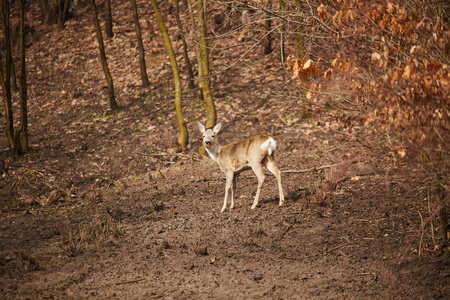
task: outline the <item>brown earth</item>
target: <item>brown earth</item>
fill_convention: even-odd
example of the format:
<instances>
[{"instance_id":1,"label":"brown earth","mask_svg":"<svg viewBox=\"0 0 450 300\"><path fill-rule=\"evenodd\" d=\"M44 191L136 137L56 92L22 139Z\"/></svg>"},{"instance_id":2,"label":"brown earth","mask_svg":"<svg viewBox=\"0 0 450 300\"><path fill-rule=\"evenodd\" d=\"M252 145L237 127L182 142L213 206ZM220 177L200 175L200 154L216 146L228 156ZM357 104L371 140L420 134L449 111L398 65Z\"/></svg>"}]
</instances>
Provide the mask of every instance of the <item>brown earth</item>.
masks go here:
<instances>
[{"instance_id":1,"label":"brown earth","mask_svg":"<svg viewBox=\"0 0 450 300\"><path fill-rule=\"evenodd\" d=\"M199 158L197 150L202 142L195 122L205 120L203 105L196 91L184 90L183 98L191 143L187 151L179 154L175 148L177 130L173 102L171 73L148 3L140 1L151 88L140 89L132 20L127 1L120 1L114 13L116 36L106 44L120 110L114 113L107 110L106 89L100 65L88 7L81 7L63 30L39 25L38 14L29 16L40 35L28 50L28 71L31 150L24 156L16 159L8 155L4 127L0 127L0 148L7 168L0 182L0 299L43 298L204 299L357 299L370 298L393 299L446 299L450 293L449 246L432 245L430 225L420 232L421 216L426 220L430 215L427 204L428 188L434 184L417 164L400 158L395 163L386 143L374 129L346 125L341 114L302 120L297 88L280 66L277 55L261 56L257 46L244 59L228 68L258 38L250 36L247 42L226 51L212 51L215 76L212 85L220 121L223 125L221 141L227 144L257 133L271 134L278 143L277 158L287 199L285 205L279 207L276 180L267 172L259 206L254 210L250 209L257 181L251 172L243 173L237 185L237 208L220 213L226 180L216 164ZM179 40L175 48L181 50Z\"/></svg>"}]
</instances>

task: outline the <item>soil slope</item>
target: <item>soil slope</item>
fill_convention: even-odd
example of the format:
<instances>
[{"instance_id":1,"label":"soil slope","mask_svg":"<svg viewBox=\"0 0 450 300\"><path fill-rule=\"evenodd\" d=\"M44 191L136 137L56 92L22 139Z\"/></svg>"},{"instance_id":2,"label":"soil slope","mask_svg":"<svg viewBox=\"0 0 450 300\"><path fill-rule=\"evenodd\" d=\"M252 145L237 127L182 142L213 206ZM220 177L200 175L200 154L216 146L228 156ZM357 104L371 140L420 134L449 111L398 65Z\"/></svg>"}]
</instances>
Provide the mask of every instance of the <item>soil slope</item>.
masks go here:
<instances>
[{"instance_id":1,"label":"soil slope","mask_svg":"<svg viewBox=\"0 0 450 300\"><path fill-rule=\"evenodd\" d=\"M257 183L251 170L242 174L237 185L237 201L235 209L220 213L226 180L216 164L197 155L202 140L196 122L205 120L204 108L197 91L185 89L183 93L184 111L190 135L190 148L183 153L176 152L177 127L173 105L172 77L163 45L148 3L139 0L151 88L141 89L132 17L128 1L115 1L115 37L105 42L120 111L109 112L105 84L99 60L89 7L78 1L77 12L63 30L40 25L36 6L28 16L39 35L27 51L28 63L30 128L30 152L18 159L8 155L4 127L0 127L0 150L7 169L0 181L0 299L72 298L169 299L432 299L447 298L450 293L449 248L432 245L429 226L421 239L421 216L428 218L427 196L430 179L413 163L401 160L394 163L387 144L373 129L345 126L338 113L333 117L318 116L301 120L302 107L297 88L283 69L276 54L263 56L255 46L242 61L236 60L255 43L253 38L227 51L212 51L215 74L212 84L219 118L223 125L220 140L224 143L234 142L257 133L267 133L277 141L277 163L281 171L286 197L285 205L278 207L278 191L275 178L267 171L259 206L250 210ZM182 45L172 33L177 52Z\"/></svg>"}]
</instances>

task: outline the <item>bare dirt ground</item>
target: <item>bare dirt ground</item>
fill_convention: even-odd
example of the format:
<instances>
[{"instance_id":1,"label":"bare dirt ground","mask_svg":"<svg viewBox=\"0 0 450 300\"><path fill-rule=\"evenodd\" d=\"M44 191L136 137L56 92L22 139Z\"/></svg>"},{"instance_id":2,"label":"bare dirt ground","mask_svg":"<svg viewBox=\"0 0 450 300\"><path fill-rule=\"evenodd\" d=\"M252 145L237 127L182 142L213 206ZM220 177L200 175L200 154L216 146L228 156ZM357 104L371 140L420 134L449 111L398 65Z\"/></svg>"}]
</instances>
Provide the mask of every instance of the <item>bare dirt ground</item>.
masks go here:
<instances>
[{"instance_id":1,"label":"bare dirt ground","mask_svg":"<svg viewBox=\"0 0 450 300\"><path fill-rule=\"evenodd\" d=\"M386 143L374 130L343 126L339 116L325 120L319 117L301 120L301 103L295 96L295 86L280 66L277 55L259 56L257 47L248 53L253 57L227 68L254 40L224 53L212 51L214 68L222 71L215 76L212 85L220 121L223 125L220 141L227 144L260 132L272 135L278 144L277 158L287 199L284 206L278 207L278 193L275 178L267 173L259 205L254 211L250 208L256 188L256 179L251 172L243 173L237 185L238 200L235 209L220 213L226 180L216 164L200 158L197 152L202 140L196 122L205 120L203 104L198 98L198 91L184 90L184 111L190 134L190 147L184 154L175 151L177 129L173 102L172 75L148 4L142 3L142 22L152 88L140 89L132 20L127 1L119 1L120 9L115 10L115 37L106 44L120 110L115 113L108 111L105 83L101 72L89 8L79 8L64 30L39 25L38 16L30 14L40 35L28 50L29 109L31 150L24 157L14 158L8 155L4 127L0 127L0 149L8 168L0 182L0 299L68 298L177 299L361 299L446 299L450 293L449 246L432 246L429 229L424 235L419 253L421 215L428 218L427 196L430 180L414 162L401 160L395 164Z\"/></svg>"}]
</instances>

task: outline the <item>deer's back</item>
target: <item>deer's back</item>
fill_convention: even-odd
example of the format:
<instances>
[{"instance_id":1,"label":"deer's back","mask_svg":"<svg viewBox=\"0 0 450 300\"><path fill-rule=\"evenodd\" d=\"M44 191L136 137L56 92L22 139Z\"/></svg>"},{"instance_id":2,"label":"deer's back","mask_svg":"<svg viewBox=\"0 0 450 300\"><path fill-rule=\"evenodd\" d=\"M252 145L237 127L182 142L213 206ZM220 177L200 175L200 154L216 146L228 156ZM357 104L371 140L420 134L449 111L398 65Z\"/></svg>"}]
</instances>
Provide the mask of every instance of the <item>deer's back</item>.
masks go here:
<instances>
[{"instance_id":1,"label":"deer's back","mask_svg":"<svg viewBox=\"0 0 450 300\"><path fill-rule=\"evenodd\" d=\"M231 166L233 170L237 172L248 169L250 160L256 160L260 161L264 158L266 154L261 151L261 145L270 137L263 134L257 134L259 135L252 136L244 140L226 145L221 147L220 155L222 163L219 164L222 170L226 169Z\"/></svg>"}]
</instances>

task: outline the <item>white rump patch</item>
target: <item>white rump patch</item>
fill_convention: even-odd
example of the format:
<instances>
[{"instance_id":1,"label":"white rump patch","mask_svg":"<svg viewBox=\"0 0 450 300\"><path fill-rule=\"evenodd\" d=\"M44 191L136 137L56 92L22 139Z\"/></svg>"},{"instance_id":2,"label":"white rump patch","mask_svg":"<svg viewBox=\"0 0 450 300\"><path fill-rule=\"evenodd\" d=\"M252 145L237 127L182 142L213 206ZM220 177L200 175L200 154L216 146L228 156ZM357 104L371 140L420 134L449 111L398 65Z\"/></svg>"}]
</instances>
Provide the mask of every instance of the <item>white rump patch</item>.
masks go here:
<instances>
[{"instance_id":1,"label":"white rump patch","mask_svg":"<svg viewBox=\"0 0 450 300\"><path fill-rule=\"evenodd\" d=\"M260 148L263 152L267 152L270 156L276 149L276 144L275 140L271 137L269 137L263 144L262 143Z\"/></svg>"}]
</instances>

